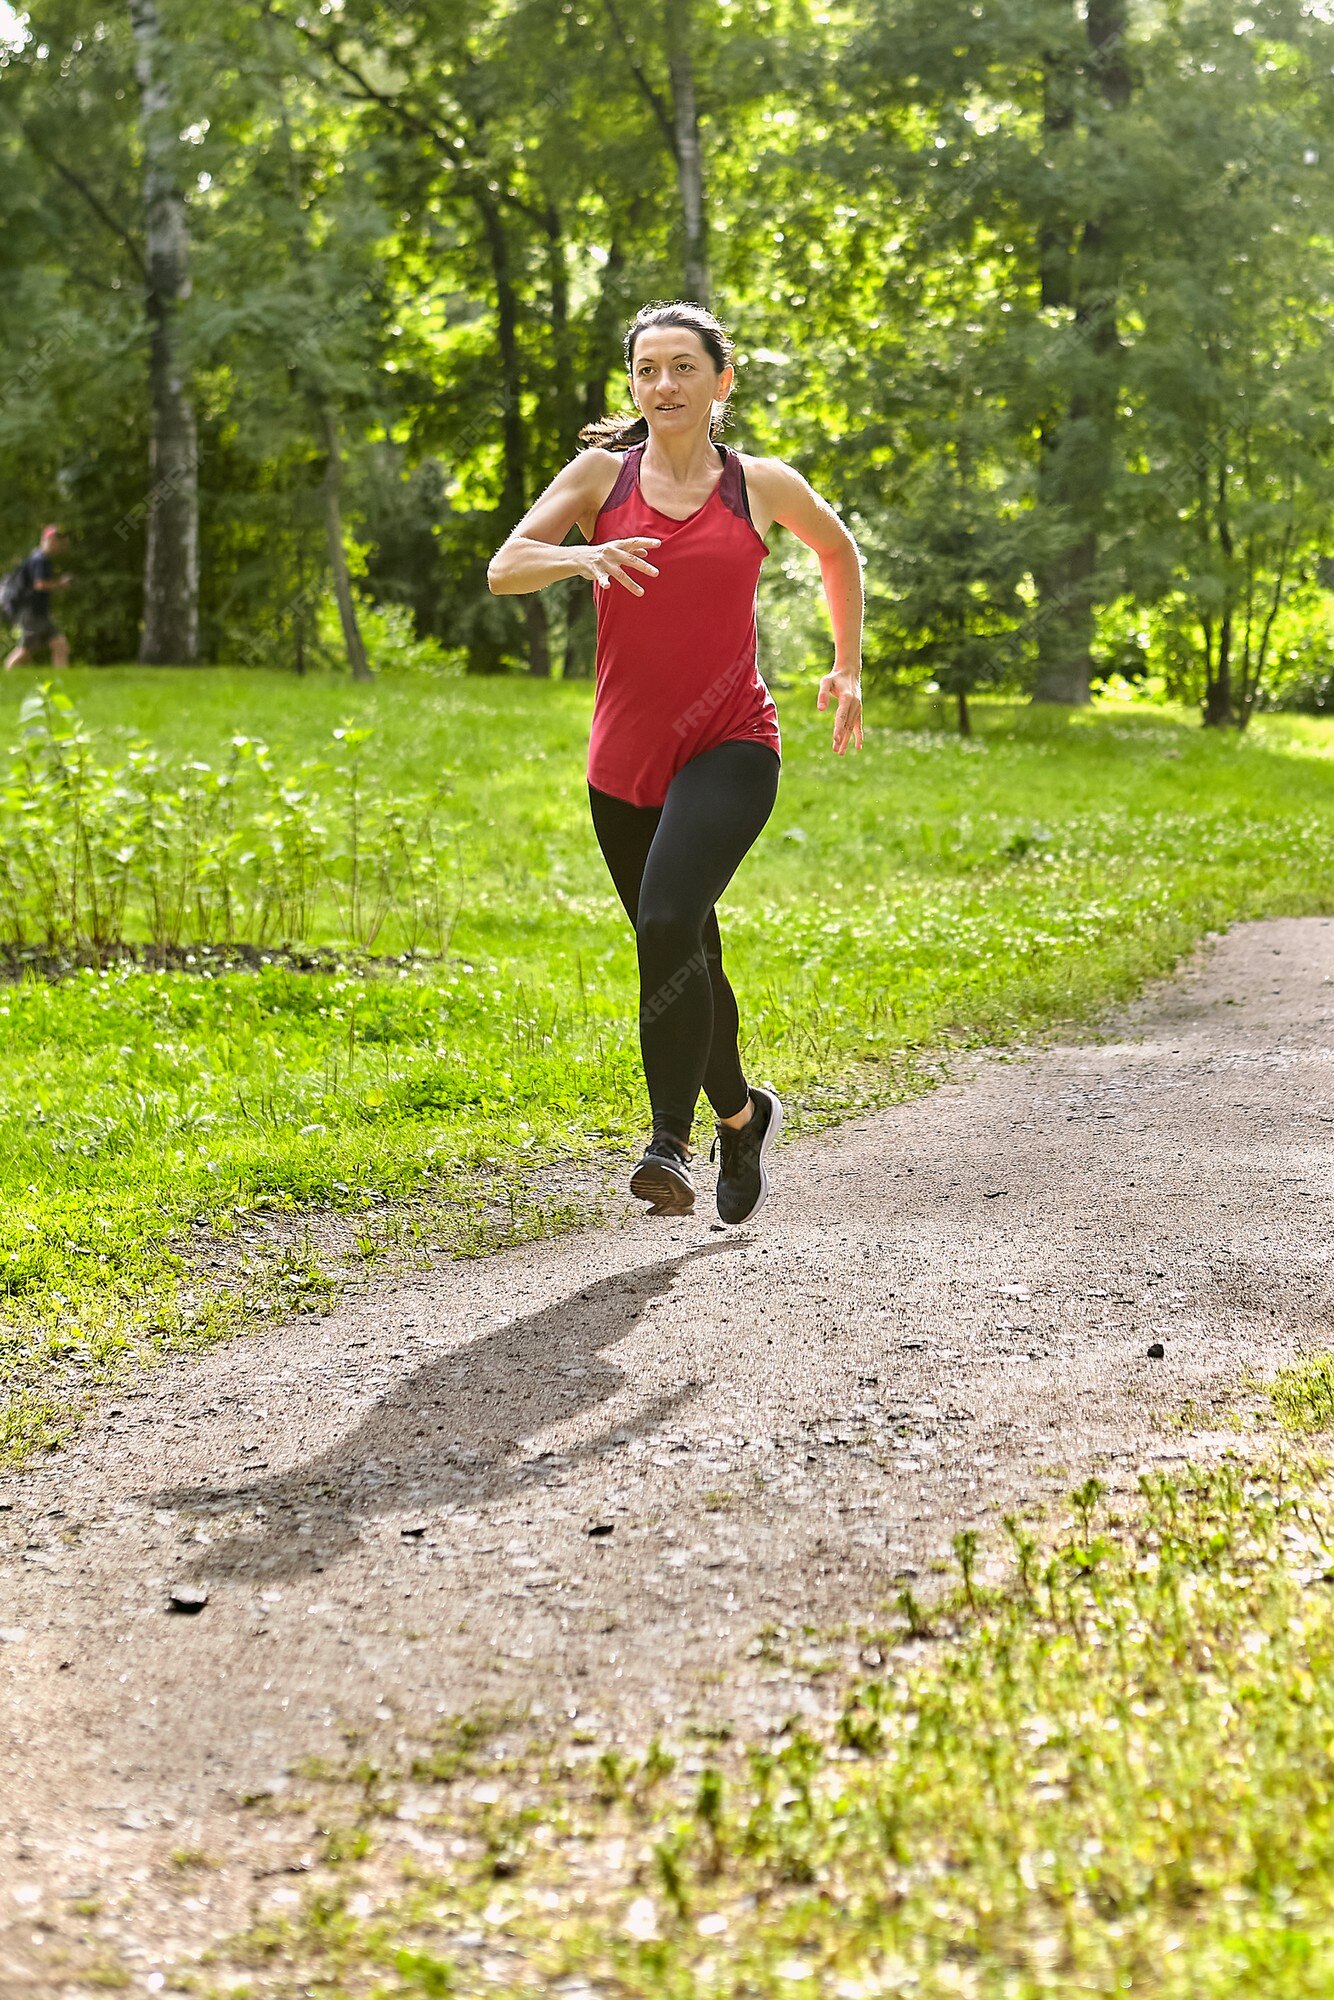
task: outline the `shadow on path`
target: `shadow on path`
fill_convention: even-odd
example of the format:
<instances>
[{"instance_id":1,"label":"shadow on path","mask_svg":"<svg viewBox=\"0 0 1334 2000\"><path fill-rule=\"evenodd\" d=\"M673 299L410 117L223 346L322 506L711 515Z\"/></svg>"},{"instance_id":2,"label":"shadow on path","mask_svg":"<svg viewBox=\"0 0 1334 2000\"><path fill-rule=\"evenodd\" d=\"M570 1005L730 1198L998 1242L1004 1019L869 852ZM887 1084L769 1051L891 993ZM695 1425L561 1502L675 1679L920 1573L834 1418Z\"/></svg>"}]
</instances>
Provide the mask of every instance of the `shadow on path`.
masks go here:
<instances>
[{"instance_id":1,"label":"shadow on path","mask_svg":"<svg viewBox=\"0 0 1334 2000\"><path fill-rule=\"evenodd\" d=\"M733 1237L607 1278L427 1363L396 1385L349 1431L316 1457L280 1475L236 1485L173 1487L151 1495L152 1505L181 1509L202 1519L245 1511L257 1517L258 1526L220 1537L193 1565L214 1578L267 1578L322 1569L356 1545L361 1522L414 1509L493 1501L537 1472L570 1465L656 1428L695 1397L699 1383L686 1383L570 1452L523 1460L523 1441L610 1400L630 1379L601 1353L633 1332L650 1301L667 1293L681 1270L698 1259L744 1250L746 1238Z\"/></svg>"}]
</instances>

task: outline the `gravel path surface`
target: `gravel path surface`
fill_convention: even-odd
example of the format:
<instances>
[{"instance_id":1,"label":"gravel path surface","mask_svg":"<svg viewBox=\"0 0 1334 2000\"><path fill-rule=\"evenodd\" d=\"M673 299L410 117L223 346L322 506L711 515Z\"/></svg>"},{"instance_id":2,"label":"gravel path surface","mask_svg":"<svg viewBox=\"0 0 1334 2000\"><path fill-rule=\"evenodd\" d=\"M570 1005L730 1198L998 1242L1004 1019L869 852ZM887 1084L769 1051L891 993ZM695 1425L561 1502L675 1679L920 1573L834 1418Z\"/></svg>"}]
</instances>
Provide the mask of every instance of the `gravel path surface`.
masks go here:
<instances>
[{"instance_id":1,"label":"gravel path surface","mask_svg":"<svg viewBox=\"0 0 1334 2000\"><path fill-rule=\"evenodd\" d=\"M1113 1024L1109 1040L986 1063L923 1099L781 1150L772 1202L753 1229L722 1233L707 1198L686 1222L628 1214L615 1226L440 1271L142 1378L84 1428L74 1445L0 1490L0 1992L78 1991L89 1966L114 1958L140 1991L165 1956L196 1948L261 1904L301 1827L257 1830L243 1800L282 1787L295 1759L341 1748L340 1725L409 1736L478 1703L585 1718L633 1740L692 1712L728 1715L746 1730L797 1704L753 1645L758 1630L869 1619L968 1525L1065 1492L1090 1471L1128 1488L1142 1465L1237 1448L1222 1413L1300 1348L1329 1342L1334 922L1305 919L1240 927ZM195 1848L219 1860L203 1887L170 1859ZM171 1591L207 1590L202 1612L168 1611Z\"/></svg>"}]
</instances>

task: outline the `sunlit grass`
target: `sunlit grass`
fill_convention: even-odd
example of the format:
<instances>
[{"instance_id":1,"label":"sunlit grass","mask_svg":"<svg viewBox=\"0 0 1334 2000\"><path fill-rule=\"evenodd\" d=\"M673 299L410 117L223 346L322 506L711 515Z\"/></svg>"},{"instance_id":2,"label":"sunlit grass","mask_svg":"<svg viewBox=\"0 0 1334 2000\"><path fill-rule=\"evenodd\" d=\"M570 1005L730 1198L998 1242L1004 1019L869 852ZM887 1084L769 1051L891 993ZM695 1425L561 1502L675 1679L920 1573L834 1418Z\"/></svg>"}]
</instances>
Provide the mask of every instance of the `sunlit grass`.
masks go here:
<instances>
[{"instance_id":1,"label":"sunlit grass","mask_svg":"<svg viewBox=\"0 0 1334 2000\"><path fill-rule=\"evenodd\" d=\"M1301 1358L1291 1366L1279 1371L1270 1387L1270 1396L1276 1414L1286 1429L1297 1433L1317 1433L1334 1429L1334 1354L1316 1353Z\"/></svg>"}]
</instances>

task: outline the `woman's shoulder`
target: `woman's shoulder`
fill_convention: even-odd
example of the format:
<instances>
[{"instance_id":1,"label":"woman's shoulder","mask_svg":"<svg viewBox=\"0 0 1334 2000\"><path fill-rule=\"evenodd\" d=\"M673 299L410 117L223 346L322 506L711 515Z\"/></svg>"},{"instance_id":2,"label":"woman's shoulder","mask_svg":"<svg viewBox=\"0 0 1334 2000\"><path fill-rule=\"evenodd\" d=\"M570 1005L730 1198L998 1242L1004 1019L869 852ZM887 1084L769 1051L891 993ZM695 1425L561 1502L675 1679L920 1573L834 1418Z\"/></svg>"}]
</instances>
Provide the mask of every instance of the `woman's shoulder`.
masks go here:
<instances>
[{"instance_id":1,"label":"woman's shoulder","mask_svg":"<svg viewBox=\"0 0 1334 2000\"><path fill-rule=\"evenodd\" d=\"M588 446L566 463L552 483L552 489L577 502L581 512L597 513L615 487L624 467L626 454L596 446Z\"/></svg>"},{"instance_id":2,"label":"woman's shoulder","mask_svg":"<svg viewBox=\"0 0 1334 2000\"><path fill-rule=\"evenodd\" d=\"M749 486L781 486L803 477L795 468L787 462L777 457L754 454L734 449Z\"/></svg>"},{"instance_id":3,"label":"woman's shoulder","mask_svg":"<svg viewBox=\"0 0 1334 2000\"><path fill-rule=\"evenodd\" d=\"M642 451L642 446L616 449L593 445L585 448L573 462L575 466L582 467L582 477L590 488L610 492L622 475L628 462Z\"/></svg>"},{"instance_id":4,"label":"woman's shoulder","mask_svg":"<svg viewBox=\"0 0 1334 2000\"><path fill-rule=\"evenodd\" d=\"M602 472L619 470L629 452L625 449L617 450L594 444L583 447L572 461L572 465L588 468L595 467Z\"/></svg>"}]
</instances>

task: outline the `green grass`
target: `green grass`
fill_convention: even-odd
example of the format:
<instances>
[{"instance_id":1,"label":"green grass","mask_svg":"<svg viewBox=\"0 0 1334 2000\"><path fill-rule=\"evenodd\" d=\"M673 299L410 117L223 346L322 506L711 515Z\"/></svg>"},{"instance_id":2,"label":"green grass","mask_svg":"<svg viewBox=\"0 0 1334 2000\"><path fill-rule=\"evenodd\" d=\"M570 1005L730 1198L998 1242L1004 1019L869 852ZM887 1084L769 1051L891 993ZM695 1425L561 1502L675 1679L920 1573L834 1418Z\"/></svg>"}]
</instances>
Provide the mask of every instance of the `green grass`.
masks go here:
<instances>
[{"instance_id":1,"label":"green grass","mask_svg":"<svg viewBox=\"0 0 1334 2000\"><path fill-rule=\"evenodd\" d=\"M381 1771L362 1761L310 1802L330 1825L342 1815L361 1836L354 1870L326 1870L293 1917L264 1921L222 1949L193 1983L204 1991L275 1995L601 1993L637 2000L948 2000L1136 1993L1160 2000L1323 2000L1334 1987L1334 1485L1325 1466L1223 1467L1141 1479L1139 1495L1111 1505L1094 1481L1073 1496L1073 1518L1046 1539L1010 1520L1003 1581L983 1585L973 1544L956 1543L962 1580L916 1640L904 1615L861 1637L862 1670L845 1680L823 1723L789 1723L777 1736L700 1755L699 1745L620 1747L574 1739L529 1753L501 1719L461 1758L453 1737ZM414 1789L413 1820L453 1861L394 1860L381 1831L404 1784Z\"/></svg>"},{"instance_id":2,"label":"green grass","mask_svg":"<svg viewBox=\"0 0 1334 2000\"><path fill-rule=\"evenodd\" d=\"M633 949L588 829L581 781L588 689L509 682L349 683L213 671L194 674L130 670L71 673L64 683L103 763L115 764L137 744L219 765L234 734L262 738L284 767L325 756L339 726L371 729L361 754L368 787L383 798L439 791L459 903L447 961L297 972L280 962L250 970L143 971L123 965L0 989L0 1355L10 1387L0 1452L15 1457L55 1434L80 1389L119 1360L224 1332L257 1312L320 1304L344 1254L361 1266L398 1240L466 1248L566 1221L535 1187L542 1165L634 1143L644 1118L633 1033ZM754 1068L790 1096L796 1129L922 1087L924 1056L1082 1020L1171 966L1203 932L1249 915L1328 911L1334 842L1334 736L1327 725L1275 719L1241 743L1150 713L1057 717L980 704L978 738L965 745L918 715L873 705L863 756L836 762L806 686L782 698L788 764L774 821L728 896L723 922ZM336 900L318 905L309 942L346 944ZM25 682L15 674L0 689L0 715L14 741ZM343 1216L342 1234L303 1233L302 1217Z\"/></svg>"},{"instance_id":3,"label":"green grass","mask_svg":"<svg viewBox=\"0 0 1334 2000\"><path fill-rule=\"evenodd\" d=\"M1270 1385L1269 1392L1275 1414L1285 1429L1298 1434L1313 1434L1334 1429L1334 1354L1317 1352L1302 1357L1291 1366L1280 1370Z\"/></svg>"}]
</instances>

